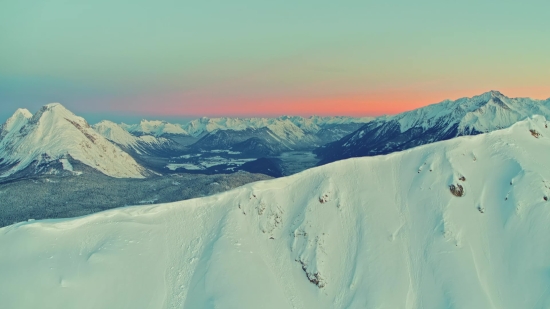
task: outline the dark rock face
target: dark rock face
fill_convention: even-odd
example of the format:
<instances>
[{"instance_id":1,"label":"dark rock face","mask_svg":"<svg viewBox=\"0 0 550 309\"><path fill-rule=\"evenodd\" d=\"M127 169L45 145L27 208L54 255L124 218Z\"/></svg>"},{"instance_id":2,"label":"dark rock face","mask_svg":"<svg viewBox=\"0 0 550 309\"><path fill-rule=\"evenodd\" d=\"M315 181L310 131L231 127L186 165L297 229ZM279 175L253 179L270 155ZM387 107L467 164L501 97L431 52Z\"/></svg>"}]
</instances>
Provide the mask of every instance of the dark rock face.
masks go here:
<instances>
[{"instance_id":1,"label":"dark rock face","mask_svg":"<svg viewBox=\"0 0 550 309\"><path fill-rule=\"evenodd\" d=\"M449 187L450 193L457 197L462 197L464 194L464 189L462 185L458 184L451 184Z\"/></svg>"},{"instance_id":2,"label":"dark rock face","mask_svg":"<svg viewBox=\"0 0 550 309\"><path fill-rule=\"evenodd\" d=\"M316 155L321 158L319 165L329 163L338 160L354 157L383 155L438 141L447 140L459 136L458 128L458 124L450 124L444 121L440 121L431 127L427 128L416 126L402 132L400 125L397 121L376 121L367 124L357 131L347 136L340 140L326 145L315 150ZM483 132L471 131L469 135L475 135Z\"/></svg>"},{"instance_id":3,"label":"dark rock face","mask_svg":"<svg viewBox=\"0 0 550 309\"><path fill-rule=\"evenodd\" d=\"M321 145L337 141L354 132L361 128L365 124L361 123L351 123L347 124L339 124L327 125L320 130L315 134L319 140Z\"/></svg>"},{"instance_id":4,"label":"dark rock face","mask_svg":"<svg viewBox=\"0 0 550 309\"><path fill-rule=\"evenodd\" d=\"M233 130L219 130L208 134L192 145L190 146L190 150L196 152L221 149L244 152L244 154L257 155L273 155L290 149L283 143L275 139L269 129L265 128L258 129L248 129L239 131Z\"/></svg>"},{"instance_id":5,"label":"dark rock face","mask_svg":"<svg viewBox=\"0 0 550 309\"><path fill-rule=\"evenodd\" d=\"M252 137L240 143L233 145L232 150L237 151L248 154L258 156L269 156L276 155L278 151L277 152L277 147L275 147L269 143L262 139L257 137Z\"/></svg>"},{"instance_id":6,"label":"dark rock face","mask_svg":"<svg viewBox=\"0 0 550 309\"><path fill-rule=\"evenodd\" d=\"M245 171L250 173L267 175L273 177L283 177L283 170L281 164L281 160L274 158L260 158L253 161L247 162L238 168L238 170Z\"/></svg>"}]
</instances>

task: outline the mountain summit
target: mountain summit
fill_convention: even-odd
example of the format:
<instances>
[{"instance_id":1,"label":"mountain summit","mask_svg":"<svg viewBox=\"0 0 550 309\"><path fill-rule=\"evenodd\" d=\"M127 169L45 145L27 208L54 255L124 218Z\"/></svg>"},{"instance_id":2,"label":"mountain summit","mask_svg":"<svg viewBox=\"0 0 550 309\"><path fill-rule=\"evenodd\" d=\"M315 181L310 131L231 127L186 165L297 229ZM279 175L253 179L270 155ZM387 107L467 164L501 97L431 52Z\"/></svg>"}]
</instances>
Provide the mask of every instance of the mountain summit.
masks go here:
<instances>
[{"instance_id":1,"label":"mountain summit","mask_svg":"<svg viewBox=\"0 0 550 309\"><path fill-rule=\"evenodd\" d=\"M14 132L18 132L24 125L28 123L29 119L32 118L32 114L26 109L17 109L15 113L0 127L0 141L9 134Z\"/></svg>"},{"instance_id":2,"label":"mountain summit","mask_svg":"<svg viewBox=\"0 0 550 309\"><path fill-rule=\"evenodd\" d=\"M92 129L84 119L75 115L59 103L52 103L44 106L35 114L31 118L29 112L25 110L19 110L3 125L1 133L3 137L0 141L0 163L2 167L2 177L6 177L25 170L31 169L30 173L45 172L46 166L56 162L63 163L63 169L72 170L70 160L76 160L97 170L109 176L118 177L140 178L144 177L145 170L133 158Z\"/></svg>"},{"instance_id":3,"label":"mountain summit","mask_svg":"<svg viewBox=\"0 0 550 309\"><path fill-rule=\"evenodd\" d=\"M425 144L465 135L473 135L489 132L508 127L533 115L542 115L550 118L550 100L536 100L528 98L510 98L497 91L493 90L470 98L462 98L455 101L448 100L411 111L392 116L379 117L368 123L353 133L335 142L326 145L316 150L317 155L321 158L320 164L352 157L380 155L402 150Z\"/></svg>"}]
</instances>

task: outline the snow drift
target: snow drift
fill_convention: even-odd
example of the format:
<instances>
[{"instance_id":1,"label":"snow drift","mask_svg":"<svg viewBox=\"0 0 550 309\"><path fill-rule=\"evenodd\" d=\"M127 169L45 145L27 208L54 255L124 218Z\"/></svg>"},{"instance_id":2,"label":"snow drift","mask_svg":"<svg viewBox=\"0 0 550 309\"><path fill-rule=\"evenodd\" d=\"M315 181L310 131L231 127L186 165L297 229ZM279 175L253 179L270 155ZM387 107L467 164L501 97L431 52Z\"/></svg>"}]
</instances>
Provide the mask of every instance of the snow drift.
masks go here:
<instances>
[{"instance_id":1,"label":"snow drift","mask_svg":"<svg viewBox=\"0 0 550 309\"><path fill-rule=\"evenodd\" d=\"M50 307L55 308L505 308L547 308L550 304L550 204L548 200L550 192L550 131L544 117L536 116L506 129L482 135L462 137L383 156L351 159L308 170L290 177L256 183L214 196L169 204L123 208L69 220L49 220L16 224L0 230L0 299L6 308Z\"/></svg>"}]
</instances>

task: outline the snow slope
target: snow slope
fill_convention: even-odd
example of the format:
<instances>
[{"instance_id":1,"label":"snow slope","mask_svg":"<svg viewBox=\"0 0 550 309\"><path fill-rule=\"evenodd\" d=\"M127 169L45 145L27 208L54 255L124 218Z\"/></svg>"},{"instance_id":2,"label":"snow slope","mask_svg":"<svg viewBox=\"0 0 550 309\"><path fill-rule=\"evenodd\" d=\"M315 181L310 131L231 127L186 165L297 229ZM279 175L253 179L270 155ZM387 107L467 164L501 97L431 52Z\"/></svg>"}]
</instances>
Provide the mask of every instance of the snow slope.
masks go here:
<instances>
[{"instance_id":1,"label":"snow slope","mask_svg":"<svg viewBox=\"0 0 550 309\"><path fill-rule=\"evenodd\" d=\"M321 163L326 163L351 157L379 155L399 151L420 145L465 135L472 135L489 132L508 127L517 122L534 115L543 115L550 118L550 100L536 100L528 98L510 98L497 91L491 91L480 95L469 98L462 98L455 101L448 100L411 111L392 116L385 116L377 118L353 133L337 141L320 148L315 152L322 158Z\"/></svg>"},{"instance_id":2,"label":"snow slope","mask_svg":"<svg viewBox=\"0 0 550 309\"><path fill-rule=\"evenodd\" d=\"M128 148L133 150L139 154L146 153L151 150L160 149L171 146L172 142L166 138L149 135L134 136L119 125L110 121L104 120L92 126L92 128L107 139L125 148Z\"/></svg>"},{"instance_id":3,"label":"snow slope","mask_svg":"<svg viewBox=\"0 0 550 309\"><path fill-rule=\"evenodd\" d=\"M383 156L350 159L308 170L290 177L256 183L214 196L163 205L121 208L75 219L21 223L0 229L0 298L6 308L366 308L496 308L503 309L550 307L550 204L548 200L550 193L550 130L544 117L537 116L502 130L482 135L461 137ZM452 183L458 196L450 194Z\"/></svg>"},{"instance_id":4,"label":"snow slope","mask_svg":"<svg viewBox=\"0 0 550 309\"><path fill-rule=\"evenodd\" d=\"M52 103L45 106L30 119L28 111L19 111L3 126L8 128L7 134L0 142L0 157L2 163L12 167L0 177L6 177L32 166L37 166L57 161L63 164L62 160L70 158L81 162L109 176L116 177L143 178L145 171L133 158L92 129L84 119L73 114L58 103ZM10 122L15 118L16 122Z\"/></svg>"}]
</instances>

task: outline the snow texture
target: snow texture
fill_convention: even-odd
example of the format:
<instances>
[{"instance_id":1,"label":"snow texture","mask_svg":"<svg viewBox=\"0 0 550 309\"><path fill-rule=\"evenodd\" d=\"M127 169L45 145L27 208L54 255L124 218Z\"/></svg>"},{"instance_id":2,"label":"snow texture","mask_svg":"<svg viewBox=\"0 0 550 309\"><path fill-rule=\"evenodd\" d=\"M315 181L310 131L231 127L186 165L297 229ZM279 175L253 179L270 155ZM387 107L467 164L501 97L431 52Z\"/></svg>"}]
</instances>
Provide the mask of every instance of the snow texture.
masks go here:
<instances>
[{"instance_id":1,"label":"snow texture","mask_svg":"<svg viewBox=\"0 0 550 309\"><path fill-rule=\"evenodd\" d=\"M482 135L461 137L383 156L348 159L312 169L289 177L255 183L217 195L169 204L121 208L74 219L34 221L0 228L0 298L4 308L87 308L481 308L548 308L550 304L550 233L548 196L550 192L550 134L545 117L535 116L505 129ZM451 185L463 188L460 195L453 194Z\"/></svg>"}]
</instances>

